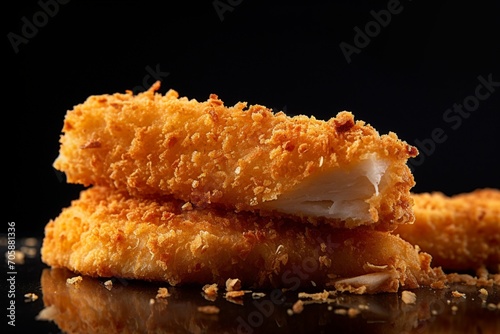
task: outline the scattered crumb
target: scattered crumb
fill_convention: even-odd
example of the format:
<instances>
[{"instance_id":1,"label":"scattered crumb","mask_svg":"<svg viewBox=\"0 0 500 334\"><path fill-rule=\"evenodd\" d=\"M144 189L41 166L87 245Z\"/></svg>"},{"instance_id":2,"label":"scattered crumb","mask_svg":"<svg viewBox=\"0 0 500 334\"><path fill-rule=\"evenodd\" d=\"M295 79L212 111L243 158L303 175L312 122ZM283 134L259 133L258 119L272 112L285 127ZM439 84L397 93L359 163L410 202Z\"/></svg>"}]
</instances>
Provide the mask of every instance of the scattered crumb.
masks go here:
<instances>
[{"instance_id":1,"label":"scattered crumb","mask_svg":"<svg viewBox=\"0 0 500 334\"><path fill-rule=\"evenodd\" d=\"M324 292L314 293L298 292L298 298L301 299L307 299L307 298L315 300L327 300L330 294L327 290L322 291Z\"/></svg>"},{"instance_id":2,"label":"scattered crumb","mask_svg":"<svg viewBox=\"0 0 500 334\"><path fill-rule=\"evenodd\" d=\"M34 293L28 293L23 296L26 298L25 302L32 302L38 299L38 296Z\"/></svg>"},{"instance_id":3,"label":"scattered crumb","mask_svg":"<svg viewBox=\"0 0 500 334\"><path fill-rule=\"evenodd\" d=\"M151 298L149 301L150 306L151 305L155 304L155 299Z\"/></svg>"},{"instance_id":4,"label":"scattered crumb","mask_svg":"<svg viewBox=\"0 0 500 334\"><path fill-rule=\"evenodd\" d=\"M9 260L14 262L15 264L20 265L24 264L25 260L25 253L19 250L15 250L14 253L14 259L9 258ZM5 252L5 256L7 259L8 254L9 253Z\"/></svg>"},{"instance_id":5,"label":"scattered crumb","mask_svg":"<svg viewBox=\"0 0 500 334\"><path fill-rule=\"evenodd\" d=\"M240 290L241 288L241 281L238 279L232 279L230 278L226 280L226 291L233 291Z\"/></svg>"},{"instance_id":6,"label":"scattered crumb","mask_svg":"<svg viewBox=\"0 0 500 334\"><path fill-rule=\"evenodd\" d=\"M437 315L438 313L438 311L436 310L432 310L431 313L433 315Z\"/></svg>"},{"instance_id":7,"label":"scattered crumb","mask_svg":"<svg viewBox=\"0 0 500 334\"><path fill-rule=\"evenodd\" d=\"M36 247L38 243L38 242L37 238L31 237L29 237L24 240L24 245L28 246L29 247Z\"/></svg>"},{"instance_id":8,"label":"scattered crumb","mask_svg":"<svg viewBox=\"0 0 500 334\"><path fill-rule=\"evenodd\" d=\"M30 258L34 258L37 254L37 249L33 247L25 246L21 246L20 249L21 252L26 256Z\"/></svg>"},{"instance_id":9,"label":"scattered crumb","mask_svg":"<svg viewBox=\"0 0 500 334\"><path fill-rule=\"evenodd\" d=\"M345 309L341 308L337 309L334 310L334 313L340 315L347 315L352 318L353 318L360 314L361 312L360 310L353 307L348 308L350 309Z\"/></svg>"},{"instance_id":10,"label":"scattered crumb","mask_svg":"<svg viewBox=\"0 0 500 334\"><path fill-rule=\"evenodd\" d=\"M488 303L487 305L487 309L490 310L496 310L498 307L499 306L493 303Z\"/></svg>"},{"instance_id":11,"label":"scattered crumb","mask_svg":"<svg viewBox=\"0 0 500 334\"><path fill-rule=\"evenodd\" d=\"M287 313L290 317L291 316L294 314L292 309L287 309Z\"/></svg>"},{"instance_id":12,"label":"scattered crumb","mask_svg":"<svg viewBox=\"0 0 500 334\"><path fill-rule=\"evenodd\" d=\"M350 307L347 311L347 315L352 318L357 316L360 312L360 310Z\"/></svg>"},{"instance_id":13,"label":"scattered crumb","mask_svg":"<svg viewBox=\"0 0 500 334\"><path fill-rule=\"evenodd\" d=\"M299 299L293 304L292 309L293 313L297 314L302 312L304 308L304 306L303 301Z\"/></svg>"},{"instance_id":14,"label":"scattered crumb","mask_svg":"<svg viewBox=\"0 0 500 334\"><path fill-rule=\"evenodd\" d=\"M406 304L415 304L416 302L416 294L410 291L405 290L404 292L403 290L401 297L402 297L402 301Z\"/></svg>"},{"instance_id":15,"label":"scattered crumb","mask_svg":"<svg viewBox=\"0 0 500 334\"><path fill-rule=\"evenodd\" d=\"M456 298L466 298L466 297L465 293L460 293L459 291L455 290L453 291L452 292L452 296Z\"/></svg>"},{"instance_id":16,"label":"scattered crumb","mask_svg":"<svg viewBox=\"0 0 500 334\"><path fill-rule=\"evenodd\" d=\"M216 296L218 291L218 287L216 283L212 284L208 284L204 285L202 289L204 293L208 296Z\"/></svg>"},{"instance_id":17,"label":"scattered crumb","mask_svg":"<svg viewBox=\"0 0 500 334\"><path fill-rule=\"evenodd\" d=\"M320 245L321 250L322 252L326 252L327 248L327 246L323 241Z\"/></svg>"},{"instance_id":18,"label":"scattered crumb","mask_svg":"<svg viewBox=\"0 0 500 334\"><path fill-rule=\"evenodd\" d=\"M333 309L334 308L330 305L328 305L327 309L328 311L332 311Z\"/></svg>"},{"instance_id":19,"label":"scattered crumb","mask_svg":"<svg viewBox=\"0 0 500 334\"><path fill-rule=\"evenodd\" d=\"M71 285L76 284L82 281L83 280L82 276L74 276L76 277L68 278L67 277L66 283Z\"/></svg>"},{"instance_id":20,"label":"scattered crumb","mask_svg":"<svg viewBox=\"0 0 500 334\"><path fill-rule=\"evenodd\" d=\"M358 304L358 309L361 310L369 310L369 305L367 304L360 304L359 306Z\"/></svg>"},{"instance_id":21,"label":"scattered crumb","mask_svg":"<svg viewBox=\"0 0 500 334\"><path fill-rule=\"evenodd\" d=\"M156 297L157 298L166 298L170 296L170 294L167 288L161 287L158 290Z\"/></svg>"},{"instance_id":22,"label":"scattered crumb","mask_svg":"<svg viewBox=\"0 0 500 334\"><path fill-rule=\"evenodd\" d=\"M456 305L453 305L451 308L453 314L455 314L457 312L458 308Z\"/></svg>"},{"instance_id":23,"label":"scattered crumb","mask_svg":"<svg viewBox=\"0 0 500 334\"><path fill-rule=\"evenodd\" d=\"M242 297L245 293L245 291L239 290L237 291L230 291L226 292L225 296L228 298L235 298Z\"/></svg>"},{"instance_id":24,"label":"scattered crumb","mask_svg":"<svg viewBox=\"0 0 500 334\"><path fill-rule=\"evenodd\" d=\"M110 280L108 280L104 282L104 286L109 290L111 290L113 286L113 282Z\"/></svg>"},{"instance_id":25,"label":"scattered crumb","mask_svg":"<svg viewBox=\"0 0 500 334\"><path fill-rule=\"evenodd\" d=\"M339 308L341 309L336 309L335 308L334 313L340 315L345 315L347 314L347 310L345 309Z\"/></svg>"},{"instance_id":26,"label":"scattered crumb","mask_svg":"<svg viewBox=\"0 0 500 334\"><path fill-rule=\"evenodd\" d=\"M255 299L257 299L262 298L266 296L266 294L262 292L253 292L252 294L252 298Z\"/></svg>"},{"instance_id":27,"label":"scattered crumb","mask_svg":"<svg viewBox=\"0 0 500 334\"><path fill-rule=\"evenodd\" d=\"M207 314L217 314L221 311L220 310L217 306L211 305L207 305L205 306L200 306L197 308L198 312L204 313Z\"/></svg>"},{"instance_id":28,"label":"scattered crumb","mask_svg":"<svg viewBox=\"0 0 500 334\"><path fill-rule=\"evenodd\" d=\"M319 256L319 258L318 258L320 266L325 266L323 267L329 268L331 265L331 260L328 256L324 255L325 256Z\"/></svg>"},{"instance_id":29,"label":"scattered crumb","mask_svg":"<svg viewBox=\"0 0 500 334\"><path fill-rule=\"evenodd\" d=\"M481 288L480 290L479 288L479 292L481 296L488 296L488 292L485 288Z\"/></svg>"}]
</instances>

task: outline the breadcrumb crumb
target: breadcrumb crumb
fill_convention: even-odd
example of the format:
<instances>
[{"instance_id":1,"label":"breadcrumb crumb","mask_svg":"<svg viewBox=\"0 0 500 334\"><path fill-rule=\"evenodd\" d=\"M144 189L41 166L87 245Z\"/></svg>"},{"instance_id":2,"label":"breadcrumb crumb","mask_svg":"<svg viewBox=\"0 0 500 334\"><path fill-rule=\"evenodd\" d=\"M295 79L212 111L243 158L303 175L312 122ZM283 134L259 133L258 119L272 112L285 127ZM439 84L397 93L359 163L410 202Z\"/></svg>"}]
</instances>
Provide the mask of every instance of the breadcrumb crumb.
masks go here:
<instances>
[{"instance_id":1,"label":"breadcrumb crumb","mask_svg":"<svg viewBox=\"0 0 500 334\"><path fill-rule=\"evenodd\" d=\"M257 299L262 298L266 296L266 294L262 292L253 292L252 294L252 298L255 299Z\"/></svg>"},{"instance_id":2,"label":"breadcrumb crumb","mask_svg":"<svg viewBox=\"0 0 500 334\"><path fill-rule=\"evenodd\" d=\"M204 285L202 289L204 293L208 296L216 296L218 292L218 287L216 283L212 284L208 284Z\"/></svg>"},{"instance_id":3,"label":"breadcrumb crumb","mask_svg":"<svg viewBox=\"0 0 500 334\"><path fill-rule=\"evenodd\" d=\"M104 285L106 289L111 290L113 286L113 282L110 280L108 280L104 282Z\"/></svg>"},{"instance_id":4,"label":"breadcrumb crumb","mask_svg":"<svg viewBox=\"0 0 500 334\"><path fill-rule=\"evenodd\" d=\"M226 298L235 298L242 297L245 293L245 291L241 290L237 290L239 291L229 291L225 293Z\"/></svg>"},{"instance_id":5,"label":"breadcrumb crumb","mask_svg":"<svg viewBox=\"0 0 500 334\"><path fill-rule=\"evenodd\" d=\"M327 300L330 294L327 290L322 291L324 292L314 293L299 292L298 297L300 299L306 299L308 298L314 300Z\"/></svg>"},{"instance_id":6,"label":"breadcrumb crumb","mask_svg":"<svg viewBox=\"0 0 500 334\"><path fill-rule=\"evenodd\" d=\"M76 277L68 278L66 281L66 283L71 285L76 284L82 281L83 280L82 276L74 276Z\"/></svg>"},{"instance_id":7,"label":"breadcrumb crumb","mask_svg":"<svg viewBox=\"0 0 500 334\"><path fill-rule=\"evenodd\" d=\"M304 308L304 304L302 300L299 299L293 304L292 309L293 313L296 314L300 313L302 312Z\"/></svg>"},{"instance_id":8,"label":"breadcrumb crumb","mask_svg":"<svg viewBox=\"0 0 500 334\"><path fill-rule=\"evenodd\" d=\"M404 292L403 290L401 297L402 297L402 301L406 304L415 304L416 302L416 294L410 291L405 290Z\"/></svg>"},{"instance_id":9,"label":"breadcrumb crumb","mask_svg":"<svg viewBox=\"0 0 500 334\"><path fill-rule=\"evenodd\" d=\"M352 318L357 316L357 315L361 313L361 311L359 309L353 308L352 307L347 310L347 315Z\"/></svg>"},{"instance_id":10,"label":"breadcrumb crumb","mask_svg":"<svg viewBox=\"0 0 500 334\"><path fill-rule=\"evenodd\" d=\"M166 298L170 296L170 294L167 288L161 287L160 287L157 292L156 298Z\"/></svg>"},{"instance_id":11,"label":"breadcrumb crumb","mask_svg":"<svg viewBox=\"0 0 500 334\"><path fill-rule=\"evenodd\" d=\"M499 309L499 305L497 305L493 303L488 303L487 306L486 306L488 310L495 310Z\"/></svg>"},{"instance_id":12,"label":"breadcrumb crumb","mask_svg":"<svg viewBox=\"0 0 500 334\"><path fill-rule=\"evenodd\" d=\"M230 278L226 280L226 291L230 292L231 291L236 291L241 289L241 281L238 279L232 279Z\"/></svg>"},{"instance_id":13,"label":"breadcrumb crumb","mask_svg":"<svg viewBox=\"0 0 500 334\"><path fill-rule=\"evenodd\" d=\"M452 292L452 296L456 298L466 298L466 297L465 293L462 293L456 290L455 290L453 291Z\"/></svg>"},{"instance_id":14,"label":"breadcrumb crumb","mask_svg":"<svg viewBox=\"0 0 500 334\"><path fill-rule=\"evenodd\" d=\"M25 302L32 302L38 299L38 295L37 295L34 293L27 293L23 296L26 298Z\"/></svg>"}]
</instances>

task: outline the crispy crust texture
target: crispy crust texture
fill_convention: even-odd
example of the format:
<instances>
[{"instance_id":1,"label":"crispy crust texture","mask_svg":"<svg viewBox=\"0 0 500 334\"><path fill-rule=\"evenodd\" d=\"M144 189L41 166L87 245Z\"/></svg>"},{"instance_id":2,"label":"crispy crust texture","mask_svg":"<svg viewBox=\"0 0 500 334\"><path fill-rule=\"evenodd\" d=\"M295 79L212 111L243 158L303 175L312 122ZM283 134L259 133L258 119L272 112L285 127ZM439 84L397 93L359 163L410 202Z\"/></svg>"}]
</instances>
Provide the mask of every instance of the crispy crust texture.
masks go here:
<instances>
[{"instance_id":1,"label":"crispy crust texture","mask_svg":"<svg viewBox=\"0 0 500 334\"><path fill-rule=\"evenodd\" d=\"M336 231L327 225L313 226L274 217L263 217L250 213L223 212L213 209L197 209L173 199L139 199L102 187L94 187L82 192L80 199L73 201L71 206L63 210L59 217L47 224L41 253L43 262L53 267L65 267L77 273L97 277L116 277L154 281L165 281L172 285L207 284L216 283L222 286L228 278L239 278L245 287L258 288L287 288L310 287L312 281L321 287L332 287L357 293L394 292L401 288L415 288L422 285L429 285L443 278L441 270L430 268L430 255L420 252L407 242L388 232L360 228L352 230L344 229Z\"/></svg>"},{"instance_id":2,"label":"crispy crust texture","mask_svg":"<svg viewBox=\"0 0 500 334\"><path fill-rule=\"evenodd\" d=\"M406 164L407 159L417 155L417 149L398 139L395 133L380 135L375 129L361 121L355 121L351 112L341 112L327 122L304 116L290 117L281 112L276 113L261 105L248 106L244 101L228 107L213 93L205 103L179 97L176 91L170 90L164 95L155 92L159 87L159 82L148 91L135 95L128 91L122 94L92 96L67 113L61 138L60 154L54 164L55 168L66 173L68 182L112 187L127 191L134 196L157 195L171 195L198 205L216 204L244 211L262 210L265 203L291 192L308 179L343 169L347 171L360 161L373 154L388 164L386 175L379 185L379 193L367 199L370 219L364 221L330 220L333 225L353 227L378 223L381 229L393 229L396 224L412 222L414 218L411 209L413 203L409 193L414 184L413 176ZM316 222L320 218L302 217Z\"/></svg>"},{"instance_id":3,"label":"crispy crust texture","mask_svg":"<svg viewBox=\"0 0 500 334\"><path fill-rule=\"evenodd\" d=\"M500 189L479 189L468 193L464 193L449 197L439 192L415 194L413 196L415 203L414 211L416 218L414 225L400 226L393 232L432 255L434 264L450 270L476 270L483 266L488 267L495 271L499 269L500 261Z\"/></svg>"}]
</instances>

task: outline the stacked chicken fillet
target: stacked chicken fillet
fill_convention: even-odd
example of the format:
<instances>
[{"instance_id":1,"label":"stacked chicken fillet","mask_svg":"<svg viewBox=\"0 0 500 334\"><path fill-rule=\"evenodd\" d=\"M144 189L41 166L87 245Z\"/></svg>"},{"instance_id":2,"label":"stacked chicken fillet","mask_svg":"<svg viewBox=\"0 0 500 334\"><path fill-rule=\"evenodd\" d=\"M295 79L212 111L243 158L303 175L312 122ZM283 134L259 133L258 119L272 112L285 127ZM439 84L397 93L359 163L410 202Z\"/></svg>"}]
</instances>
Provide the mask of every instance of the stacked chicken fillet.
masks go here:
<instances>
[{"instance_id":1,"label":"stacked chicken fillet","mask_svg":"<svg viewBox=\"0 0 500 334\"><path fill-rule=\"evenodd\" d=\"M241 102L229 107L213 94L204 102L179 97L174 89L160 95L158 82L147 91L133 96L132 92L93 96L67 113L60 142L60 152L53 166L66 174L68 182L82 184L87 188L46 227L42 253L43 262L53 267L65 267L82 275L167 282L171 285L188 285L223 284L229 278L239 278L245 287L294 289L312 287L359 293L393 292L425 286L442 287L447 278L440 267L432 267L432 257L417 246L419 240L409 243L394 232L415 223L414 195L409 192L415 183L407 164L408 159L417 155L417 150L392 133L381 135L373 128L344 111L327 121L304 116L291 117L259 105L251 105Z\"/></svg>"}]
</instances>

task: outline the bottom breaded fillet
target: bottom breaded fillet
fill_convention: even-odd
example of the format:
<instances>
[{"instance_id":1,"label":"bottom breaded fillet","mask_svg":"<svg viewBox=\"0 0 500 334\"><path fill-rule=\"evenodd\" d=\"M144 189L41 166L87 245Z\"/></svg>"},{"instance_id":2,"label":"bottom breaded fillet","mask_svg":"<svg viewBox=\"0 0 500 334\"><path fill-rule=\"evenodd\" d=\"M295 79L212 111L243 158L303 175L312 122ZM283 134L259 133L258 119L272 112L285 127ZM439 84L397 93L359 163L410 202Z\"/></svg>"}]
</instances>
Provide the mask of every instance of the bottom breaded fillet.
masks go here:
<instances>
[{"instance_id":1,"label":"bottom breaded fillet","mask_svg":"<svg viewBox=\"0 0 500 334\"><path fill-rule=\"evenodd\" d=\"M434 265L441 266L445 269L454 270L475 270L483 266L496 270L498 270L500 263L500 189L479 189L469 193L465 193L449 197L440 192L413 194L414 204L415 223L411 225L400 226L393 232L411 243L418 246L424 251L432 255Z\"/></svg>"},{"instance_id":2,"label":"bottom breaded fillet","mask_svg":"<svg viewBox=\"0 0 500 334\"><path fill-rule=\"evenodd\" d=\"M44 240L41 252L43 261L50 266L67 268L81 274L97 277L115 277L167 282L172 285L201 284L216 283L222 286L228 278L239 278L245 287L258 288L291 288L318 286L328 286L357 293L370 293L396 291L400 288L415 288L421 285L429 285L444 277L442 270L430 268L431 258L400 238L387 232L359 229L349 230L340 229L334 230L329 226L312 226L274 217L261 217L248 213L238 213L194 208L189 204L169 199L139 199L99 186L82 191L80 198L46 226Z\"/></svg>"}]
</instances>

